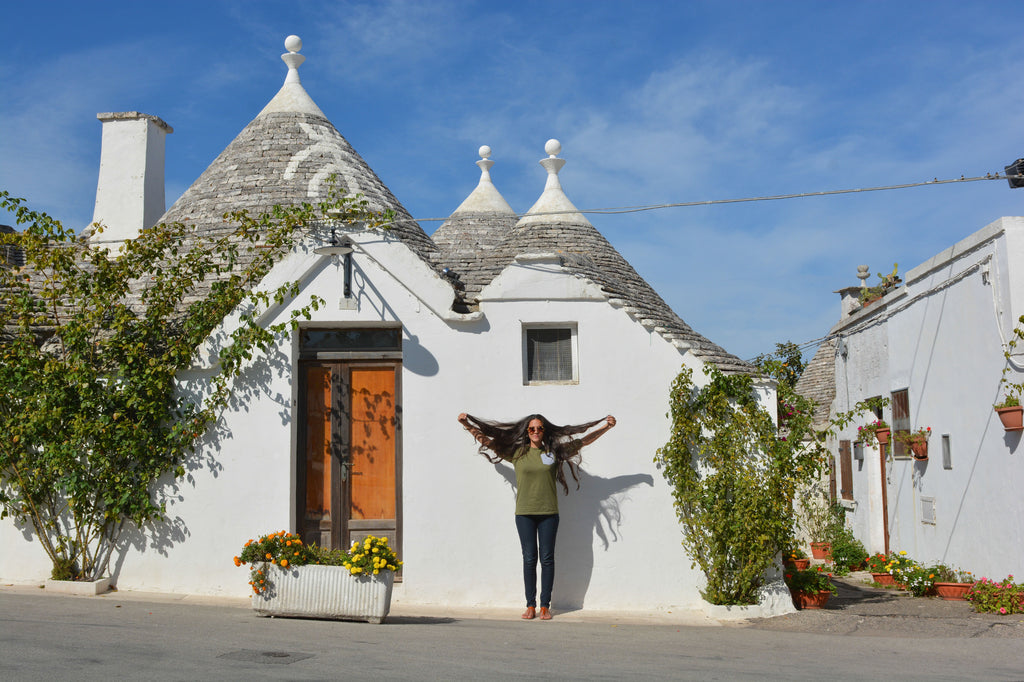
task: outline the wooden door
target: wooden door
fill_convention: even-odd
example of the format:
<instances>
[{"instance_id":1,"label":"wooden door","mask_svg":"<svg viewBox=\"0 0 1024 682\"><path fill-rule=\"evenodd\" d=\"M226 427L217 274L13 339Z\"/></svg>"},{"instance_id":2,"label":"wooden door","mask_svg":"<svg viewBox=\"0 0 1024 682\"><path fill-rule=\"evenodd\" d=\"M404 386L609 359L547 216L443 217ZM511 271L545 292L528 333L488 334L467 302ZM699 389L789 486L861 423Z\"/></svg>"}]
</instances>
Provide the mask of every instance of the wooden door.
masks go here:
<instances>
[{"instance_id":1,"label":"wooden door","mask_svg":"<svg viewBox=\"0 0 1024 682\"><path fill-rule=\"evenodd\" d=\"M370 535L387 536L394 547L398 548L398 460L399 450L398 363L310 362L300 366L303 425L299 443L298 492L299 531L304 541L326 547L343 548Z\"/></svg>"}]
</instances>

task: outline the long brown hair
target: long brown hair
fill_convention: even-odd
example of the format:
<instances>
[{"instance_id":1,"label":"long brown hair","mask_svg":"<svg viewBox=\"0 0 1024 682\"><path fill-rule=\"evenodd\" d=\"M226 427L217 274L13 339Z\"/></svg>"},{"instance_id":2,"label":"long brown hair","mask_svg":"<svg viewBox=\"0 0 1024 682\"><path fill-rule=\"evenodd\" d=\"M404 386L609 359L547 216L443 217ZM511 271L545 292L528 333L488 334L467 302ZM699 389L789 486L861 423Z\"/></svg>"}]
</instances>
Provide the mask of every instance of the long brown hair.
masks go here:
<instances>
[{"instance_id":1,"label":"long brown hair","mask_svg":"<svg viewBox=\"0 0 1024 682\"><path fill-rule=\"evenodd\" d=\"M481 444L477 450L493 463L513 460L527 451L530 445L528 426L534 420L539 420L544 426L542 445L544 449L554 455L558 464L556 479L562 486L565 494L568 494L568 487L563 468L567 466L579 490L579 479L578 470L582 459L580 452L582 445L581 440L570 437L585 432L600 423L602 419L578 425L555 425L542 415L533 414L514 422L499 422L482 419L466 414L468 422L489 440L486 444Z\"/></svg>"}]
</instances>

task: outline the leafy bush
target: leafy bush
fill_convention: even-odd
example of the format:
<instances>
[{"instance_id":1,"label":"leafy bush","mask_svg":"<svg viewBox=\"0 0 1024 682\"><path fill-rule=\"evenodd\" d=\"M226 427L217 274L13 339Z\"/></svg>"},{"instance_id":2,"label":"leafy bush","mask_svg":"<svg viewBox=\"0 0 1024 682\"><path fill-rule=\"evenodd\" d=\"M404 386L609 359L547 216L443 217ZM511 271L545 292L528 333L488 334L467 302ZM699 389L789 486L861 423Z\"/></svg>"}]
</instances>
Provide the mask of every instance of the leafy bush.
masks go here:
<instances>
[{"instance_id":1,"label":"leafy bush","mask_svg":"<svg viewBox=\"0 0 1024 682\"><path fill-rule=\"evenodd\" d=\"M1003 614L1024 613L1024 585L1013 583L1013 577L1011 573L1004 582L998 582L983 578L972 586L965 596L972 604L976 612L990 612Z\"/></svg>"},{"instance_id":2,"label":"leafy bush","mask_svg":"<svg viewBox=\"0 0 1024 682\"><path fill-rule=\"evenodd\" d=\"M684 367L673 383L670 397L672 430L669 441L659 450L655 459L672 488L676 510L682 525L684 546L708 580L702 596L712 604L755 604L767 569L780 551L792 545L795 533L792 500L796 490L819 476L824 450L816 440L806 446L804 438L813 438L812 419L813 405L783 382L778 385L779 399L787 404L784 433L761 405L750 375L726 375L710 364L704 368L709 382L700 389L693 382L691 369Z\"/></svg>"}]
</instances>

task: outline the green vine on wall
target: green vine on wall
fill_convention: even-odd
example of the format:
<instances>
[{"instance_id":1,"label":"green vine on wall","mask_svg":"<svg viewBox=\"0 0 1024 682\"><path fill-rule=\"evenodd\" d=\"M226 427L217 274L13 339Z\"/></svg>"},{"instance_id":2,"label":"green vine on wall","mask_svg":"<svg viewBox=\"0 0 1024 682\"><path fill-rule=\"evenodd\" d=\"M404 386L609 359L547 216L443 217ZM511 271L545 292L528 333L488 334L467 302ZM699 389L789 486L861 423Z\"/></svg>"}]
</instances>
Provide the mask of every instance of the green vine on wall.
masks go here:
<instances>
[{"instance_id":1,"label":"green vine on wall","mask_svg":"<svg viewBox=\"0 0 1024 682\"><path fill-rule=\"evenodd\" d=\"M796 489L818 477L827 455L819 434L813 430L813 405L784 380L778 384L778 403L788 406L781 429L759 401L754 379L751 375L726 375L713 366L706 366L707 385L699 387L693 382L691 369L684 367L673 383L670 400L671 437L654 458L673 489L675 509L682 523L683 542L695 566L699 566L708 582L701 595L712 604L753 604L758 602L758 591L777 554L792 543L795 533L793 502Z\"/></svg>"},{"instance_id":2,"label":"green vine on wall","mask_svg":"<svg viewBox=\"0 0 1024 682\"><path fill-rule=\"evenodd\" d=\"M15 213L23 231L0 235L0 246L24 256L24 267L0 263L0 432L0 515L28 525L53 564L53 578L93 580L104 575L126 527L143 528L164 517L167 487L183 475L197 444L229 402L242 398L232 391L232 381L258 353L267 349L323 303L315 297L293 311L285 322L264 326L259 318L270 306L290 301L299 291L294 281L266 291L255 288L311 226L333 222L381 227L387 217L372 213L362 197L348 197L332 186L324 202L271 210L255 217L241 211L223 216L230 228L217 237L187 224L159 224L117 248L92 242L44 213L34 211L1 190L0 206ZM237 328L222 335L216 364L201 395L179 391L177 373L193 366L198 348L232 311L241 315Z\"/></svg>"}]
</instances>

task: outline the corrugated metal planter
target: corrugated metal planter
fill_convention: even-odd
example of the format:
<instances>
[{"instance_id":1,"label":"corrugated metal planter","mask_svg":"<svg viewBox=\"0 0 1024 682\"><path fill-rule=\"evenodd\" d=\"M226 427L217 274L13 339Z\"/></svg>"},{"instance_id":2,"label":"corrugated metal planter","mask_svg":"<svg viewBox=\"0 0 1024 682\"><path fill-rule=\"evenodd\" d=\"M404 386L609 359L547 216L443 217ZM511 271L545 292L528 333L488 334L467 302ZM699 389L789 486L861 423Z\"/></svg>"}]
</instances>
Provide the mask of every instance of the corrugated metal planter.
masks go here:
<instances>
[{"instance_id":1,"label":"corrugated metal planter","mask_svg":"<svg viewBox=\"0 0 1024 682\"><path fill-rule=\"evenodd\" d=\"M383 571L375 576L353 576L346 568L339 566L304 565L287 569L274 567L272 578L273 586L262 594L252 596L251 603L257 614L263 616L296 617L350 620L362 620L380 625L389 612L394 580L394 571Z\"/></svg>"}]
</instances>

